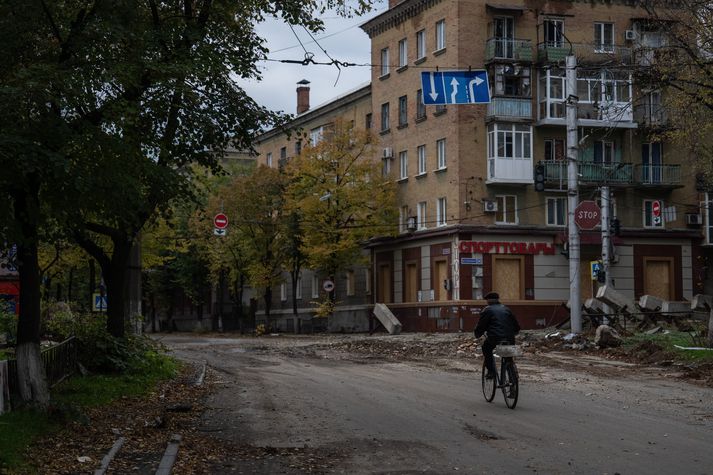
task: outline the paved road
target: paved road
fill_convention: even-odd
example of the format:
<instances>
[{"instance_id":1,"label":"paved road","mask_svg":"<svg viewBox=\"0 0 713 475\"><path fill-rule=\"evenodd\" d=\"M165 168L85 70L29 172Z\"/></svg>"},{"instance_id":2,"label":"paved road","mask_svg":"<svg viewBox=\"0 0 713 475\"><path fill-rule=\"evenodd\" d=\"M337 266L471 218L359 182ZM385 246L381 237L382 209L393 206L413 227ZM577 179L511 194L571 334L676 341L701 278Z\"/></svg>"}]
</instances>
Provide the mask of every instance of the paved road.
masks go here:
<instances>
[{"instance_id":1,"label":"paved road","mask_svg":"<svg viewBox=\"0 0 713 475\"><path fill-rule=\"evenodd\" d=\"M441 366L411 362L397 363L310 351L310 339L220 339L172 336L163 339L181 359L206 360L221 381L204 418L205 430L232 441L262 447L310 447L331 455L330 473L541 473L612 474L713 473L713 390L690 385L654 372L633 371L630 366L594 360L577 363L601 369L611 365L610 371L580 371L551 366L545 361L520 360L521 398L515 411L507 409L499 393L492 404L484 402L474 368L479 362ZM235 460L224 465L234 471L262 473L293 472L287 464Z\"/></svg>"}]
</instances>

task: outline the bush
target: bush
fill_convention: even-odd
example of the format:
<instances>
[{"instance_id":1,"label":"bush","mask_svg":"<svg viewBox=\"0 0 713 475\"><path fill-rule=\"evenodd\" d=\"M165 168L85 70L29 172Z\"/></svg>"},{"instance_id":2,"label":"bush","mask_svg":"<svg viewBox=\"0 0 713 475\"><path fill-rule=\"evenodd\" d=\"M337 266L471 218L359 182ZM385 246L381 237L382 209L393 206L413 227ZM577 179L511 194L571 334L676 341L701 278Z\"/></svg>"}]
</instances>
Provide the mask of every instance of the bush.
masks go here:
<instances>
[{"instance_id":1,"label":"bush","mask_svg":"<svg viewBox=\"0 0 713 475\"><path fill-rule=\"evenodd\" d=\"M0 335L6 334L8 343L14 343L16 335L17 327L17 317L15 313L10 311L9 307L0 300Z\"/></svg>"}]
</instances>

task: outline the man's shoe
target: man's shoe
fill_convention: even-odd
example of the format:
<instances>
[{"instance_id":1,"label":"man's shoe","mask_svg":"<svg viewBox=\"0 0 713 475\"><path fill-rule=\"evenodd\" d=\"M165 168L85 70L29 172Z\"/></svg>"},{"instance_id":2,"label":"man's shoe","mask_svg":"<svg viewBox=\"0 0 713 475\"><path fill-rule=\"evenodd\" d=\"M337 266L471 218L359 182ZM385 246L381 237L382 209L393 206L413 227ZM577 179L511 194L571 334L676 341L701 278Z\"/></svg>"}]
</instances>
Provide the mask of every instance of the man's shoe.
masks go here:
<instances>
[{"instance_id":1,"label":"man's shoe","mask_svg":"<svg viewBox=\"0 0 713 475\"><path fill-rule=\"evenodd\" d=\"M494 373L490 372L489 372L487 373L486 374L486 380L490 380L494 379Z\"/></svg>"}]
</instances>

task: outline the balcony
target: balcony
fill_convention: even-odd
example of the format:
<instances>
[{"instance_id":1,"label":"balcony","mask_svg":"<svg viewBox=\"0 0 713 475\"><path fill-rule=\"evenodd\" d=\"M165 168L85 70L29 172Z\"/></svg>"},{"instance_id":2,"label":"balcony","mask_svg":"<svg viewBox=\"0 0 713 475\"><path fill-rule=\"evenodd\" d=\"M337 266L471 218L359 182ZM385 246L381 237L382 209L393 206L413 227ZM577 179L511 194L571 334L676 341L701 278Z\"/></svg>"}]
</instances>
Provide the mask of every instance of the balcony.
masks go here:
<instances>
[{"instance_id":1,"label":"balcony","mask_svg":"<svg viewBox=\"0 0 713 475\"><path fill-rule=\"evenodd\" d=\"M491 38L486 41L486 48L485 61L488 62L496 60L508 60L522 62L530 62L534 59L530 40L524 40L505 38Z\"/></svg>"},{"instance_id":2,"label":"balcony","mask_svg":"<svg viewBox=\"0 0 713 475\"><path fill-rule=\"evenodd\" d=\"M487 118L495 120L533 120L532 109L532 98L502 97L492 97L490 102L487 106Z\"/></svg>"},{"instance_id":3,"label":"balcony","mask_svg":"<svg viewBox=\"0 0 713 475\"><path fill-rule=\"evenodd\" d=\"M653 129L660 129L667 126L667 116L664 108L665 107L651 104L646 104L642 105L639 105L634 108L634 120L642 127Z\"/></svg>"},{"instance_id":4,"label":"balcony","mask_svg":"<svg viewBox=\"0 0 713 475\"><path fill-rule=\"evenodd\" d=\"M577 125L581 127L633 128L637 128L637 124L634 120L633 106L630 102L613 102L608 102L592 103L580 102L577 107ZM566 106L564 100L541 100L539 106L540 115L537 125L566 125Z\"/></svg>"},{"instance_id":5,"label":"balcony","mask_svg":"<svg viewBox=\"0 0 713 475\"><path fill-rule=\"evenodd\" d=\"M608 164L580 161L578 171L579 178L578 182L582 185L598 185L623 186L633 184L633 164L626 163ZM554 185L561 189L565 189L567 184L567 160L549 160L540 162L545 168L545 184Z\"/></svg>"},{"instance_id":6,"label":"balcony","mask_svg":"<svg viewBox=\"0 0 713 475\"><path fill-rule=\"evenodd\" d=\"M674 188L683 186L681 180L681 165L636 165L628 163L607 164L579 161L579 183L583 185L620 185L624 186L633 185L641 187L667 187ZM548 160L538 162L544 166L545 184L555 185L560 189L565 189L567 185L567 160Z\"/></svg>"},{"instance_id":7,"label":"balcony","mask_svg":"<svg viewBox=\"0 0 713 475\"><path fill-rule=\"evenodd\" d=\"M485 184L533 184L533 167L531 159L495 158L488 158L488 176Z\"/></svg>"},{"instance_id":8,"label":"balcony","mask_svg":"<svg viewBox=\"0 0 713 475\"><path fill-rule=\"evenodd\" d=\"M564 62L567 56L573 51L576 57L579 65L586 64L596 64L605 63L613 61L628 64L632 62L632 52L631 48L616 45L585 43L572 44L570 48L569 43L560 42L556 43L539 43L537 59L541 62Z\"/></svg>"},{"instance_id":9,"label":"balcony","mask_svg":"<svg viewBox=\"0 0 713 475\"><path fill-rule=\"evenodd\" d=\"M634 181L637 186L646 187L669 187L673 188L683 186L681 182L681 165L636 165L634 171Z\"/></svg>"}]
</instances>

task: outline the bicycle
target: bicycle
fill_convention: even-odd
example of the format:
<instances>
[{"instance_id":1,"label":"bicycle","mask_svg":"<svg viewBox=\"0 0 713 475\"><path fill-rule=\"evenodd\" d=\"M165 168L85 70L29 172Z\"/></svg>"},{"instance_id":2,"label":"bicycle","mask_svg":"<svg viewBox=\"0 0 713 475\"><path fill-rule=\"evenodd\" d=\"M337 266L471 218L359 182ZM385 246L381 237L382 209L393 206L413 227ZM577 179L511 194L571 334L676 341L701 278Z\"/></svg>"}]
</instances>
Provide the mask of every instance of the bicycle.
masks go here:
<instances>
[{"instance_id":1,"label":"bicycle","mask_svg":"<svg viewBox=\"0 0 713 475\"><path fill-rule=\"evenodd\" d=\"M481 374L483 394L487 402L492 402L497 388L501 388L507 407L514 410L518 400L519 390L519 381L517 369L514 358L521 355L520 348L515 345L508 345L502 344L496 346L493 356L501 360L500 373L496 371L493 378L489 379L486 376L488 371L484 360Z\"/></svg>"}]
</instances>

